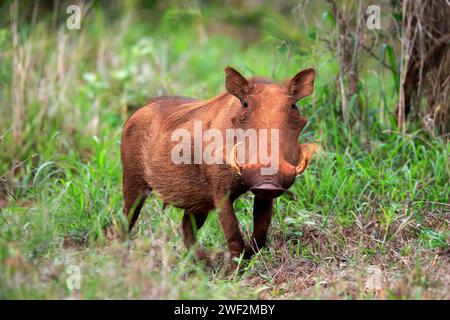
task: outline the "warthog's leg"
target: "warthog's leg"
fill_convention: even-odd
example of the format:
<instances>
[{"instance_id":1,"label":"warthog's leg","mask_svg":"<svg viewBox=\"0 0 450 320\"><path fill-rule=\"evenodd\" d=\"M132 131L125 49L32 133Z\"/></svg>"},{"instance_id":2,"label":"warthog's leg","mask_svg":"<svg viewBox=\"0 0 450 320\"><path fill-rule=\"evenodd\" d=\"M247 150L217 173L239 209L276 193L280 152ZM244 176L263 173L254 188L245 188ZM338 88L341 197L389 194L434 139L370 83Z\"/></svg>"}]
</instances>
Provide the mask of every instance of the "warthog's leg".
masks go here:
<instances>
[{"instance_id":1,"label":"warthog's leg","mask_svg":"<svg viewBox=\"0 0 450 320\"><path fill-rule=\"evenodd\" d=\"M203 225L208 215L208 212L198 212L192 213L187 210L184 215L182 220L181 231L181 235L183 239L185 245L187 249L191 248L195 245L197 238L197 232ZM203 250L197 248L196 253L197 259L202 260L206 259L206 256Z\"/></svg>"},{"instance_id":2,"label":"warthog's leg","mask_svg":"<svg viewBox=\"0 0 450 320\"><path fill-rule=\"evenodd\" d=\"M248 258L265 246L267 237L268 229L269 229L272 217L273 199L263 199L256 197L254 199L253 217L254 223L254 228L252 236L250 243L250 246L246 246L244 257Z\"/></svg>"},{"instance_id":3,"label":"warthog's leg","mask_svg":"<svg viewBox=\"0 0 450 320\"><path fill-rule=\"evenodd\" d=\"M122 230L122 237L125 237L127 233L130 233L138 218L147 196L151 192L151 188L148 187L145 182L138 177L132 175L128 175L124 170L123 181L123 203L124 201L123 212L127 218L128 222L128 226L127 230Z\"/></svg>"},{"instance_id":4,"label":"warthog's leg","mask_svg":"<svg viewBox=\"0 0 450 320\"><path fill-rule=\"evenodd\" d=\"M220 209L219 216L219 220L225 236L227 242L228 248L230 255L230 259L232 262L234 257L239 257L244 250L245 245L240 228L239 223L236 217L233 206L232 202L230 200L226 200Z\"/></svg>"}]
</instances>

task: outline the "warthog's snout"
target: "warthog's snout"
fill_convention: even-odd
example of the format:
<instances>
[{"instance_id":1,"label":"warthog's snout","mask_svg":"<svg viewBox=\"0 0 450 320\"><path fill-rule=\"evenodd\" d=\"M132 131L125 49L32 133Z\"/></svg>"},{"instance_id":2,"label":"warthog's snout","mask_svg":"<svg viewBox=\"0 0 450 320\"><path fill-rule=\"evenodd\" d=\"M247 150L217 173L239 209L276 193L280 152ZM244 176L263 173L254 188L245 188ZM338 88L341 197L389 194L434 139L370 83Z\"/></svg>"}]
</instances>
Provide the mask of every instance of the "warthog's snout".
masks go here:
<instances>
[{"instance_id":1,"label":"warthog's snout","mask_svg":"<svg viewBox=\"0 0 450 320\"><path fill-rule=\"evenodd\" d=\"M285 189L278 185L276 185L270 182L265 182L257 185L251 188L251 191L258 197L269 199L275 198L278 197L284 193L286 189Z\"/></svg>"}]
</instances>

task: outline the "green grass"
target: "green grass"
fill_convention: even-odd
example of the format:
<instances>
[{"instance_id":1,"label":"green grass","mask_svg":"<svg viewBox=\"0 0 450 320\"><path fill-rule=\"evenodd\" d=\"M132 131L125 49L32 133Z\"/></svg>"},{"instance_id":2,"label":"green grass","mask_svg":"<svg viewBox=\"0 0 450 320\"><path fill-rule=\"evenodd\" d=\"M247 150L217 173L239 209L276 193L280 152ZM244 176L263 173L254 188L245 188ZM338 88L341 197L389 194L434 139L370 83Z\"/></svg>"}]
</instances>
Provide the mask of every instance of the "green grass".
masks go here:
<instances>
[{"instance_id":1,"label":"green grass","mask_svg":"<svg viewBox=\"0 0 450 320\"><path fill-rule=\"evenodd\" d=\"M395 82L390 71L379 73L379 66L369 61L362 80L367 88L366 106L367 122L341 120L339 101L332 98L336 86L337 60L310 32L290 54L275 35L263 28L261 39L241 43L230 33L214 31L214 10L167 10L154 24L125 4L120 14L103 10L98 4L83 22L82 30L50 29L51 19L43 14L34 26L19 15L18 48L11 49L13 34L9 25L0 30L0 53L3 66L0 71L0 184L0 271L0 298L38 299L55 298L166 298L195 299L242 298L339 298L343 299L380 298L398 299L433 298L450 298L448 277L450 144L410 123L405 137L393 130L396 95ZM196 263L184 248L178 232L182 211L171 207L163 211L161 202L155 195L149 198L137 225L131 242L118 242L109 236L122 217L121 172L119 148L121 127L130 112L126 105L142 105L148 97L165 93L209 98L224 91L224 66L231 64L249 75L265 75L281 80L308 66L314 66L318 74L314 96L299 103L302 112L310 121L299 139L318 142L323 149L287 194L277 199L268 247L250 261L242 263L242 273L225 273L225 241L217 220L217 213L213 212L200 232L200 241L212 257L214 267L211 271ZM245 235L251 232L251 195L245 195L234 204ZM81 289L72 291L66 286L68 268L73 265L81 269ZM366 282L374 265L382 271L382 286L376 290L366 289ZM221 11L221 23L239 30L235 11ZM280 18L264 12L263 27ZM25 80L26 87L14 86L14 79ZM25 112L22 121L15 113L22 107ZM14 59L27 69L14 68ZM352 110L352 116L358 120L358 110Z\"/></svg>"}]
</instances>

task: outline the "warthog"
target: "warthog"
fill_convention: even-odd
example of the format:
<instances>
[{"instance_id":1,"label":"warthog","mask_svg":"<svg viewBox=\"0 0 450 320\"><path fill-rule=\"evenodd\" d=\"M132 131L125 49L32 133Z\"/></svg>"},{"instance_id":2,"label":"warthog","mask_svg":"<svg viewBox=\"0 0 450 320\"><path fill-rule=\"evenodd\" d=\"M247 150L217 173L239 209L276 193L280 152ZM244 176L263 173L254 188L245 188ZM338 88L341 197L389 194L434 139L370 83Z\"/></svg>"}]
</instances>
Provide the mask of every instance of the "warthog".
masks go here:
<instances>
[{"instance_id":1,"label":"warthog","mask_svg":"<svg viewBox=\"0 0 450 320\"><path fill-rule=\"evenodd\" d=\"M186 247L190 248L195 244L197 231L201 228L211 210L217 208L220 222L227 242L230 258L244 255L247 259L264 246L272 216L273 199L279 196L293 184L296 177L303 172L316 148L314 144L299 144L297 140L307 121L299 112L296 102L302 98L312 94L315 75L314 69L307 69L300 72L283 85L258 77L247 79L232 67L226 67L226 92L206 101L176 96L157 97L131 115L124 125L121 146L121 156L123 168L123 183L124 213L128 219L128 232L134 226L146 198L152 190L159 195L165 203L185 210L181 226L181 234ZM255 194L253 211L254 229L249 244L244 241L233 206L234 201L249 190ZM185 133L195 135L195 126L203 132L209 132L208 137L180 140ZM220 136L230 138L230 131L242 133L232 136L232 143L225 146ZM196 249L196 256L200 259L207 258L202 250ZM214 161L202 159L208 149ZM256 139L256 149L249 148L252 138ZM263 154L271 154L269 163L263 160ZM264 173L264 169L270 167L274 170ZM247 134L252 129L255 135ZM196 149L205 150L202 154ZM179 157L184 159L180 164Z\"/></svg>"}]
</instances>

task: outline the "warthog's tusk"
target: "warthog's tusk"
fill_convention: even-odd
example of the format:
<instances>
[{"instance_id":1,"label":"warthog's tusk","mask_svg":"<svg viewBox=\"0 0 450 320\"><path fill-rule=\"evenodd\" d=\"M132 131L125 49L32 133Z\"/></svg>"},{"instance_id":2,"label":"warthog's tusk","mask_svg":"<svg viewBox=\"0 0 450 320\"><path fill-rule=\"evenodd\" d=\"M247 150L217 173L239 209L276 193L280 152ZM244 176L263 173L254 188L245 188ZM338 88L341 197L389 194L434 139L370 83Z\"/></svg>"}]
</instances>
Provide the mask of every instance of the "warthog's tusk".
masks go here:
<instances>
[{"instance_id":1,"label":"warthog's tusk","mask_svg":"<svg viewBox=\"0 0 450 320\"><path fill-rule=\"evenodd\" d=\"M303 173L306 168L311 157L317 150L319 146L315 144L301 144L300 147L300 159L298 164L296 167L296 175L299 175Z\"/></svg>"},{"instance_id":2,"label":"warthog's tusk","mask_svg":"<svg viewBox=\"0 0 450 320\"><path fill-rule=\"evenodd\" d=\"M235 144L232 149L230 153L230 164L235 172L239 175L241 175L241 166L238 161L237 158L237 146L243 142L238 142L240 143Z\"/></svg>"}]
</instances>

